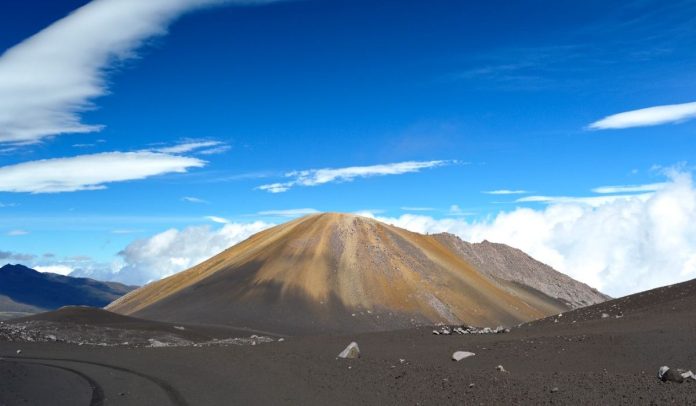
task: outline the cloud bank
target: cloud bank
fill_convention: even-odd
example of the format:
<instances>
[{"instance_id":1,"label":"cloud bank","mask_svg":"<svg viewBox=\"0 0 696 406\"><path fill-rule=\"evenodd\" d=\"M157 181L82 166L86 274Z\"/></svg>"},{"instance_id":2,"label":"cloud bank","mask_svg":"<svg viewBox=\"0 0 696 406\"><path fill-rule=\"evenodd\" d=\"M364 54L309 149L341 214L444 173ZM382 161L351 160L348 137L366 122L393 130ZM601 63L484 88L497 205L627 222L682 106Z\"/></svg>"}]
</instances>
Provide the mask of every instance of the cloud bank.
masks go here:
<instances>
[{"instance_id":1,"label":"cloud bank","mask_svg":"<svg viewBox=\"0 0 696 406\"><path fill-rule=\"evenodd\" d=\"M104 189L108 183L142 179L162 174L186 172L190 168L201 167L205 165L204 161L195 158L143 151L138 152L112 152L77 156L69 158L58 158L26 162L18 164L0 167L0 192L49 193L68 192Z\"/></svg>"},{"instance_id":2,"label":"cloud bank","mask_svg":"<svg viewBox=\"0 0 696 406\"><path fill-rule=\"evenodd\" d=\"M265 222L257 221L250 223L229 223L218 229L213 229L208 226L201 226L189 227L182 230L170 229L149 238L135 241L129 245L119 254L125 265L117 271L108 271L99 275L103 279L120 281L125 283L142 285L169 276L193 266L217 254L254 234L273 225Z\"/></svg>"},{"instance_id":3,"label":"cloud bank","mask_svg":"<svg viewBox=\"0 0 696 406\"><path fill-rule=\"evenodd\" d=\"M225 3L251 4L268 2L249 0L94 0L5 52L0 58L0 142L11 143L33 143L50 136L68 133L87 133L101 130L101 125L81 123L80 113L94 108L93 100L108 93L106 76L110 68L122 61L134 57L137 49L149 38L165 34L168 25L179 16L189 11L206 6Z\"/></svg>"},{"instance_id":4,"label":"cloud bank","mask_svg":"<svg viewBox=\"0 0 696 406\"><path fill-rule=\"evenodd\" d=\"M615 129L622 129L636 127L654 126L671 123L677 123L689 120L696 117L696 102L657 106L620 113L608 116L589 125L590 129L598 130Z\"/></svg>"},{"instance_id":5,"label":"cloud bank","mask_svg":"<svg viewBox=\"0 0 696 406\"><path fill-rule=\"evenodd\" d=\"M453 218L437 219L427 216L408 214L393 218L378 218L389 223L422 233L451 232L466 240L478 242L485 239L510 245L521 249L533 257L575 278L614 296L620 296L664 285L696 278L696 209L696 191L690 173L671 172L665 186L648 196L643 194L606 201L595 206L581 201L551 202L544 209L518 208L483 221L468 221Z\"/></svg>"},{"instance_id":6,"label":"cloud bank","mask_svg":"<svg viewBox=\"0 0 696 406\"><path fill-rule=\"evenodd\" d=\"M274 193L280 193L285 192L296 186L316 186L333 182L350 182L357 178L363 178L377 176L398 175L408 173L418 172L424 169L442 166L452 163L451 161L437 160L432 161L410 161L398 163L384 164L368 166L359 166L340 168L334 168L314 169L299 171L294 171L286 174L285 176L294 179L290 181L263 185L259 186L258 189Z\"/></svg>"}]
</instances>

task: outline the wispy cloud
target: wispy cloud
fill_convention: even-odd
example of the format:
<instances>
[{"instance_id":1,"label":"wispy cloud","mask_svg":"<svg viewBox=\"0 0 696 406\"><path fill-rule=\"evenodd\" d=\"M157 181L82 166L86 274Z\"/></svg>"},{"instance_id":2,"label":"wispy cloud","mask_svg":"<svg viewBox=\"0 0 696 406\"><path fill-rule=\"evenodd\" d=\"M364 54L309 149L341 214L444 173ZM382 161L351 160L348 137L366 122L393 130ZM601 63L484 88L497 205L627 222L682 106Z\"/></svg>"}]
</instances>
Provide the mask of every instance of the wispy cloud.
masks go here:
<instances>
[{"instance_id":1,"label":"wispy cloud","mask_svg":"<svg viewBox=\"0 0 696 406\"><path fill-rule=\"evenodd\" d=\"M500 189L502 190L483 191L482 193L486 194L495 195L512 195L525 194L529 193L528 191L524 190L516 190Z\"/></svg>"},{"instance_id":2,"label":"wispy cloud","mask_svg":"<svg viewBox=\"0 0 696 406\"><path fill-rule=\"evenodd\" d=\"M661 181L660 183L647 184L641 185L626 185L604 186L592 189L593 193L604 194L629 193L633 193L654 192L660 190L669 184Z\"/></svg>"},{"instance_id":3,"label":"wispy cloud","mask_svg":"<svg viewBox=\"0 0 696 406\"><path fill-rule=\"evenodd\" d=\"M230 222L231 221L227 219L222 217L216 216L207 216L204 218L212 222L220 224L229 224Z\"/></svg>"},{"instance_id":4,"label":"wispy cloud","mask_svg":"<svg viewBox=\"0 0 696 406\"><path fill-rule=\"evenodd\" d=\"M280 193L285 192L296 186L316 186L328 183L337 182L350 182L357 178L362 178L378 176L397 175L408 173L418 172L424 169L442 166L454 163L453 161L437 160L432 161L410 161L398 163L384 164L368 166L359 166L340 168L313 169L300 171L294 171L286 174L286 177L295 178L291 181L268 184L259 186L258 189L274 193Z\"/></svg>"},{"instance_id":5,"label":"wispy cloud","mask_svg":"<svg viewBox=\"0 0 696 406\"><path fill-rule=\"evenodd\" d=\"M28 235L29 233L28 231L20 229L15 229L17 230L12 230L6 233L8 234L5 235L10 236L21 236Z\"/></svg>"},{"instance_id":6,"label":"wispy cloud","mask_svg":"<svg viewBox=\"0 0 696 406\"><path fill-rule=\"evenodd\" d=\"M282 217L297 217L306 215L310 214L319 213L319 210L311 208L302 208L298 209L273 210L262 211L256 214L263 216Z\"/></svg>"},{"instance_id":7,"label":"wispy cloud","mask_svg":"<svg viewBox=\"0 0 696 406\"><path fill-rule=\"evenodd\" d=\"M206 6L227 3L249 4L266 3L262 0L94 0L10 49L0 56L0 142L21 143L35 143L46 137L68 133L87 133L102 130L102 125L82 123L80 117L81 113L94 108L93 100L107 93L106 74L111 66L136 55L135 51L150 37L166 34L167 26L179 16L189 11Z\"/></svg>"},{"instance_id":8,"label":"wispy cloud","mask_svg":"<svg viewBox=\"0 0 696 406\"><path fill-rule=\"evenodd\" d=\"M219 141L189 141L170 146L153 149L153 151L162 153L173 154L182 154L192 152L197 152L206 155L211 155L217 153L221 153L229 150L229 146Z\"/></svg>"},{"instance_id":9,"label":"wispy cloud","mask_svg":"<svg viewBox=\"0 0 696 406\"><path fill-rule=\"evenodd\" d=\"M560 196L530 196L514 200L518 203L534 203L557 204L580 204L592 207L597 207L620 200L636 199L645 201L651 197L654 193L643 193L641 194L628 194L616 195L596 196L582 197Z\"/></svg>"},{"instance_id":10,"label":"wispy cloud","mask_svg":"<svg viewBox=\"0 0 696 406\"><path fill-rule=\"evenodd\" d=\"M190 196L186 196L181 198L182 201L197 204L208 204L209 202L203 199L202 199L195 197Z\"/></svg>"},{"instance_id":11,"label":"wispy cloud","mask_svg":"<svg viewBox=\"0 0 696 406\"><path fill-rule=\"evenodd\" d=\"M205 165L205 161L194 158L151 152L110 152L98 154L83 155L67 158L58 158L26 162L18 164L0 167L0 192L51 193L105 189L108 183L136 180L169 173L180 173L185 172L190 168L201 167Z\"/></svg>"},{"instance_id":12,"label":"wispy cloud","mask_svg":"<svg viewBox=\"0 0 696 406\"><path fill-rule=\"evenodd\" d=\"M406 206L399 208L404 211L417 211L421 212L428 211L433 211L436 209L429 207L413 207Z\"/></svg>"},{"instance_id":13,"label":"wispy cloud","mask_svg":"<svg viewBox=\"0 0 696 406\"><path fill-rule=\"evenodd\" d=\"M683 122L692 119L696 117L696 102L682 104L664 105L634 110L611 115L590 124L587 128L596 130L617 129L622 129L636 127L654 126L663 124Z\"/></svg>"}]
</instances>

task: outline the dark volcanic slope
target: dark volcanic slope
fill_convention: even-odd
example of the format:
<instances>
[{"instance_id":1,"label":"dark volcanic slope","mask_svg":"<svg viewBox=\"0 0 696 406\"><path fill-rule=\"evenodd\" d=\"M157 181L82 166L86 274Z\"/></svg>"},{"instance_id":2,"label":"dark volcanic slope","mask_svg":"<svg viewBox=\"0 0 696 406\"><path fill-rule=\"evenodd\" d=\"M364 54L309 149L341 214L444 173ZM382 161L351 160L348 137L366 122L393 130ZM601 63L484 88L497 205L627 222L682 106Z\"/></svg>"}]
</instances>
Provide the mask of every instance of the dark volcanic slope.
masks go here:
<instances>
[{"instance_id":1,"label":"dark volcanic slope","mask_svg":"<svg viewBox=\"0 0 696 406\"><path fill-rule=\"evenodd\" d=\"M696 404L696 381L681 384L663 383L655 376L661 365L696 370L696 280L607 302L527 324L507 334L434 336L428 328L344 336L291 337L284 341L246 347L170 348L92 348L46 343L0 343L0 403L9 392L8 388L20 389L37 399L43 390L53 391L52 376L18 369L15 361L26 365L37 362L71 368L89 375L102 389L108 404L174 404L209 405L230 404L263 405L329 404L334 405L603 405ZM337 360L336 355L351 341L358 341L362 354L359 360ZM166 389L175 389L179 402L158 402L154 382ZM460 362L450 361L451 354L456 350L473 351L476 355ZM75 397L85 388L77 386ZM501 364L507 372L496 371ZM14 353L20 348L24 351L18 356Z\"/></svg>"},{"instance_id":2,"label":"dark volcanic slope","mask_svg":"<svg viewBox=\"0 0 696 406\"><path fill-rule=\"evenodd\" d=\"M0 312L20 312L33 313L60 308L67 305L84 305L98 307L102 307L136 288L118 283L110 282L102 282L86 278L77 278L47 273L41 273L21 265L8 265L0 267Z\"/></svg>"},{"instance_id":3,"label":"dark volcanic slope","mask_svg":"<svg viewBox=\"0 0 696 406\"><path fill-rule=\"evenodd\" d=\"M611 298L585 284L571 278L536 260L520 250L507 245L485 241L481 243L469 243L452 234L442 233L433 236L438 240L460 255L482 273L493 279L523 284L569 304L573 309L603 302Z\"/></svg>"},{"instance_id":4,"label":"dark volcanic slope","mask_svg":"<svg viewBox=\"0 0 696 406\"><path fill-rule=\"evenodd\" d=\"M492 277L466 260L463 256L436 237L418 234L363 217L332 213L304 217L262 232L191 269L144 287L127 295L108 306L111 311L149 319L177 322L226 324L288 334L391 330L441 322L489 326L512 325L568 310L570 305L541 291L526 279L534 279L534 272L527 272L526 277L513 280ZM540 275L547 279L548 271Z\"/></svg>"}]
</instances>

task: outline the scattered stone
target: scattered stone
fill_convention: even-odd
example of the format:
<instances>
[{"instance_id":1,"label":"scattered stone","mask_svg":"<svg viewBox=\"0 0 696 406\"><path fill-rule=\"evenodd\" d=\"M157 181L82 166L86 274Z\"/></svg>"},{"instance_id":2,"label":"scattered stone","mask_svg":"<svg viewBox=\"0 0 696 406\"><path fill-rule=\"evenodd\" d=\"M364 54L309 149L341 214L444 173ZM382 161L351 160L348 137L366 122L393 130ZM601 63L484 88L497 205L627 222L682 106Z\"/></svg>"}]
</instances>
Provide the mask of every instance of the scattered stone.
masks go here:
<instances>
[{"instance_id":1,"label":"scattered stone","mask_svg":"<svg viewBox=\"0 0 696 406\"><path fill-rule=\"evenodd\" d=\"M504 373L509 372L507 371L506 371L504 367L502 365L498 365L497 367L496 365L496 370Z\"/></svg>"},{"instance_id":2,"label":"scattered stone","mask_svg":"<svg viewBox=\"0 0 696 406\"><path fill-rule=\"evenodd\" d=\"M440 335L440 332L436 330L433 330L433 334L436 335Z\"/></svg>"},{"instance_id":3,"label":"scattered stone","mask_svg":"<svg viewBox=\"0 0 696 406\"><path fill-rule=\"evenodd\" d=\"M559 388L558 387L554 387L551 389L551 393L555 393L559 391Z\"/></svg>"},{"instance_id":4,"label":"scattered stone","mask_svg":"<svg viewBox=\"0 0 696 406\"><path fill-rule=\"evenodd\" d=\"M20 355L22 352L21 348L20 350L19 348L16 352L17 355Z\"/></svg>"},{"instance_id":5,"label":"scattered stone","mask_svg":"<svg viewBox=\"0 0 696 406\"><path fill-rule=\"evenodd\" d=\"M184 329L185 331L185 327L181 326L174 326L175 329L183 331Z\"/></svg>"},{"instance_id":6,"label":"scattered stone","mask_svg":"<svg viewBox=\"0 0 696 406\"><path fill-rule=\"evenodd\" d=\"M338 356L339 358L348 359L356 359L360 357L360 351L357 343L355 342L351 342Z\"/></svg>"},{"instance_id":7,"label":"scattered stone","mask_svg":"<svg viewBox=\"0 0 696 406\"><path fill-rule=\"evenodd\" d=\"M466 351L455 351L452 356L452 360L457 361L457 362L467 358L475 355L475 353Z\"/></svg>"},{"instance_id":8,"label":"scattered stone","mask_svg":"<svg viewBox=\"0 0 696 406\"><path fill-rule=\"evenodd\" d=\"M475 384L474 383L470 383L469 386L469 388L471 388L475 387Z\"/></svg>"},{"instance_id":9,"label":"scattered stone","mask_svg":"<svg viewBox=\"0 0 696 406\"><path fill-rule=\"evenodd\" d=\"M681 383L684 381L684 377L676 370L670 368L666 366L664 366L659 369L658 374L658 378L664 382L671 381L669 382Z\"/></svg>"},{"instance_id":10,"label":"scattered stone","mask_svg":"<svg viewBox=\"0 0 696 406\"><path fill-rule=\"evenodd\" d=\"M602 313L601 316L602 319L609 318L610 316L610 315L606 313Z\"/></svg>"},{"instance_id":11,"label":"scattered stone","mask_svg":"<svg viewBox=\"0 0 696 406\"><path fill-rule=\"evenodd\" d=\"M280 338L276 341L280 342L284 342L285 340L285 339L281 337L282 338Z\"/></svg>"},{"instance_id":12,"label":"scattered stone","mask_svg":"<svg viewBox=\"0 0 696 406\"><path fill-rule=\"evenodd\" d=\"M681 374L684 379L692 378L692 379L696 380L696 374L689 370Z\"/></svg>"}]
</instances>

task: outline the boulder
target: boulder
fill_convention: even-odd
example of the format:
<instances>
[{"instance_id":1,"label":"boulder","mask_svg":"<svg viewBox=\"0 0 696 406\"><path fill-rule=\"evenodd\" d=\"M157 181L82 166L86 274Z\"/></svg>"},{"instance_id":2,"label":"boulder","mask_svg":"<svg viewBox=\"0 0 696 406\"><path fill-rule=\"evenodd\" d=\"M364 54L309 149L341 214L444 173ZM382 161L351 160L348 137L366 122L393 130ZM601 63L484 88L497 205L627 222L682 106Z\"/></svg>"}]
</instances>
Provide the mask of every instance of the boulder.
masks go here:
<instances>
[{"instance_id":1,"label":"boulder","mask_svg":"<svg viewBox=\"0 0 696 406\"><path fill-rule=\"evenodd\" d=\"M476 354L471 352L465 351L455 351L452 356L452 360L457 361L457 362L467 358L475 355Z\"/></svg>"},{"instance_id":2,"label":"boulder","mask_svg":"<svg viewBox=\"0 0 696 406\"><path fill-rule=\"evenodd\" d=\"M348 359L356 359L360 357L360 351L357 343L355 342L351 342L338 356L339 358Z\"/></svg>"}]
</instances>

